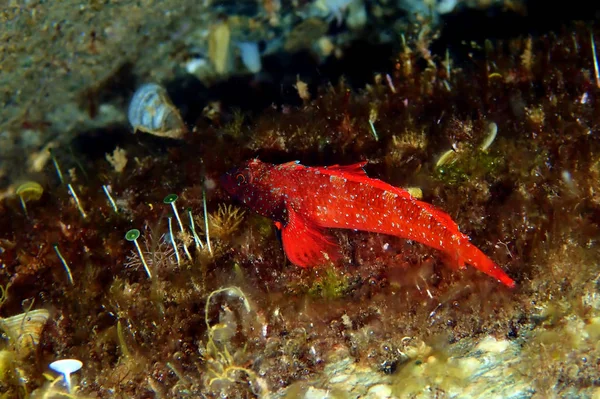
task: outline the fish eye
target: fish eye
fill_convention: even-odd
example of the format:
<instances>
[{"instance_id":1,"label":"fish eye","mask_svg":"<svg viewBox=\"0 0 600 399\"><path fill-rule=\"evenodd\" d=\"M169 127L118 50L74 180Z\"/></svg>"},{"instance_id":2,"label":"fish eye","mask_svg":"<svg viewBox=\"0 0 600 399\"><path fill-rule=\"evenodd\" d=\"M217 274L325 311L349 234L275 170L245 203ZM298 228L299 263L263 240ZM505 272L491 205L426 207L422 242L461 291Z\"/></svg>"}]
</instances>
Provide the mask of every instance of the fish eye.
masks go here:
<instances>
[{"instance_id":1,"label":"fish eye","mask_svg":"<svg viewBox=\"0 0 600 399\"><path fill-rule=\"evenodd\" d=\"M239 172L236 176L236 178L238 185L245 184L247 181L246 176L244 174L240 173Z\"/></svg>"}]
</instances>

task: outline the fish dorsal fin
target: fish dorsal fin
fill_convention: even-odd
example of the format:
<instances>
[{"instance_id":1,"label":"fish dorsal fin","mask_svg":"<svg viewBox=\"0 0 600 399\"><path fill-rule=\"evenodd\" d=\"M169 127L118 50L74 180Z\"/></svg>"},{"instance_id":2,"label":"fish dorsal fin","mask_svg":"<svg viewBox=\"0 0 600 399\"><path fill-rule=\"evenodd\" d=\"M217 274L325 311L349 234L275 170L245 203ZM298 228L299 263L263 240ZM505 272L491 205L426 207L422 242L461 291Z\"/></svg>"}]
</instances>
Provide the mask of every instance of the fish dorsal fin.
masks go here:
<instances>
[{"instance_id":1,"label":"fish dorsal fin","mask_svg":"<svg viewBox=\"0 0 600 399\"><path fill-rule=\"evenodd\" d=\"M329 263L334 261L340 257L339 247L329 236L324 233L322 228L318 226L312 221L288 207L287 209L288 217L288 221L282 229L282 235L283 247L286 255L290 262L298 266L306 268Z\"/></svg>"},{"instance_id":2,"label":"fish dorsal fin","mask_svg":"<svg viewBox=\"0 0 600 399\"><path fill-rule=\"evenodd\" d=\"M296 161L292 161L281 164L277 166L278 168L283 169L289 169L293 170L305 168L305 166L301 165L299 160L294 160Z\"/></svg>"},{"instance_id":3,"label":"fish dorsal fin","mask_svg":"<svg viewBox=\"0 0 600 399\"><path fill-rule=\"evenodd\" d=\"M353 181L369 184L370 186L379 188L388 192L392 192L402 198L407 199L416 200L407 191L401 188L393 186L381 180L369 177L364 169L368 161L364 161L349 165L334 165L323 167L315 167L322 173L332 176L341 177Z\"/></svg>"},{"instance_id":4,"label":"fish dorsal fin","mask_svg":"<svg viewBox=\"0 0 600 399\"><path fill-rule=\"evenodd\" d=\"M320 167L308 167L311 169L320 171L322 173L334 176L349 178L368 178L364 168L368 161L364 161L349 165L338 165L338 164ZM307 168L307 167L301 164L299 160L287 162L279 165L278 168L295 170Z\"/></svg>"},{"instance_id":5,"label":"fish dorsal fin","mask_svg":"<svg viewBox=\"0 0 600 399\"><path fill-rule=\"evenodd\" d=\"M369 161L362 161L357 163L349 165L337 165L339 164L323 167L316 168L324 172L333 175L339 175L345 177L351 176L363 178L369 178L364 168Z\"/></svg>"}]
</instances>

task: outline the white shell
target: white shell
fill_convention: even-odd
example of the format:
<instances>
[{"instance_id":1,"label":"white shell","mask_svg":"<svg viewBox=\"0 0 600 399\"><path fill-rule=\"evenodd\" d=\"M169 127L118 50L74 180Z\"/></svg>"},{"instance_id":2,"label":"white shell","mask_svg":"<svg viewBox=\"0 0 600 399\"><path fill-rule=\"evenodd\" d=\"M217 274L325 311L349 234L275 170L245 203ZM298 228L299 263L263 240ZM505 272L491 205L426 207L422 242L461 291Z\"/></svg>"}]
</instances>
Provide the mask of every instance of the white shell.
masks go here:
<instances>
[{"instance_id":1,"label":"white shell","mask_svg":"<svg viewBox=\"0 0 600 399\"><path fill-rule=\"evenodd\" d=\"M163 137L181 139L187 130L184 122L179 112L172 103L166 90L160 85L153 83L147 83L138 88L133 97L129 105L128 116L129 121L135 131L140 131Z\"/></svg>"},{"instance_id":2,"label":"white shell","mask_svg":"<svg viewBox=\"0 0 600 399\"><path fill-rule=\"evenodd\" d=\"M40 336L44 326L50 316L48 310L42 309L38 309L6 318L0 318L0 327L9 338L9 342L13 345L20 357L24 357L33 351L39 342Z\"/></svg>"}]
</instances>

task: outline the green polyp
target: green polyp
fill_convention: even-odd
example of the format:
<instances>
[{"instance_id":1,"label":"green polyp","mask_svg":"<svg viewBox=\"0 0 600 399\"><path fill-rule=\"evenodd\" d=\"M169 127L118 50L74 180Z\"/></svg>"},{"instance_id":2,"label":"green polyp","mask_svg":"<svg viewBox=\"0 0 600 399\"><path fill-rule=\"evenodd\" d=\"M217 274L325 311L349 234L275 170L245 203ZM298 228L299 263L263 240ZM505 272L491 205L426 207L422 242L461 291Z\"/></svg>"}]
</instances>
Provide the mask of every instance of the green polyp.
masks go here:
<instances>
[{"instance_id":1,"label":"green polyp","mask_svg":"<svg viewBox=\"0 0 600 399\"><path fill-rule=\"evenodd\" d=\"M176 206L175 207L175 202L179 197L175 194L169 194L164 198L163 203L171 205L174 214L178 223L181 232L184 234L185 232L183 225ZM184 240L183 245L184 251L188 259L193 260L190 253ZM173 236L172 241L175 238ZM175 246L174 240L173 245Z\"/></svg>"},{"instance_id":2,"label":"green polyp","mask_svg":"<svg viewBox=\"0 0 600 399\"><path fill-rule=\"evenodd\" d=\"M137 240L140 236L140 231L137 229L131 229L126 233L125 238L128 241L133 242L138 252L140 259L149 278L152 278L152 274L147 263L146 262L145 258L144 258L142 250L137 241Z\"/></svg>"},{"instance_id":3,"label":"green polyp","mask_svg":"<svg viewBox=\"0 0 600 399\"><path fill-rule=\"evenodd\" d=\"M128 241L134 241L138 239L140 235L140 231L137 229L131 229L126 233L125 238Z\"/></svg>"},{"instance_id":4,"label":"green polyp","mask_svg":"<svg viewBox=\"0 0 600 399\"><path fill-rule=\"evenodd\" d=\"M178 198L179 197L175 194L169 194L163 199L163 203L167 204L171 204L175 202Z\"/></svg>"}]
</instances>

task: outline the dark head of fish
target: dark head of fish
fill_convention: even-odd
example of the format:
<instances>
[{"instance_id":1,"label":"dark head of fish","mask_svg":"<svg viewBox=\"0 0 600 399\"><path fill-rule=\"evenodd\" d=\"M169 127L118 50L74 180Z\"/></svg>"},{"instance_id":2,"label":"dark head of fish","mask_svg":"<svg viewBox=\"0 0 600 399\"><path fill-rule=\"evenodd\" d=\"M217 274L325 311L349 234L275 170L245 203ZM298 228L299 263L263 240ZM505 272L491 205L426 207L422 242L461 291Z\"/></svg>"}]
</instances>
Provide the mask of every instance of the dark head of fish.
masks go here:
<instances>
[{"instance_id":1,"label":"dark head of fish","mask_svg":"<svg viewBox=\"0 0 600 399\"><path fill-rule=\"evenodd\" d=\"M231 196L259 214L277 221L284 222L284 197L273 187L276 182L272 179L271 172L275 165L264 163L256 159L247 162L242 166L231 170L223 175L220 181L222 186Z\"/></svg>"}]
</instances>

